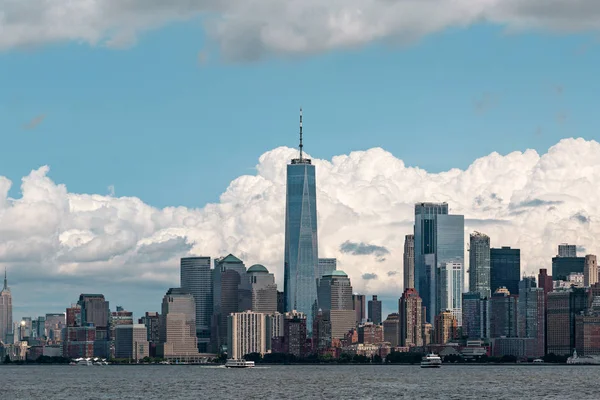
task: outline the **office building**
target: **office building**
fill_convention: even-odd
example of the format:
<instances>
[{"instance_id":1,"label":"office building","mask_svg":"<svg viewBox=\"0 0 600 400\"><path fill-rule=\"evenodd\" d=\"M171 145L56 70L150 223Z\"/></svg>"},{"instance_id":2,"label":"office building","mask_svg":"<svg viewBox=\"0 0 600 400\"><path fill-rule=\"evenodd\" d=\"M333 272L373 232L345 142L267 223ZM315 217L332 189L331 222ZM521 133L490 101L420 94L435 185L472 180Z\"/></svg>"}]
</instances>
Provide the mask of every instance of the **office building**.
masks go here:
<instances>
[{"instance_id":1,"label":"office building","mask_svg":"<svg viewBox=\"0 0 600 400\"><path fill-rule=\"evenodd\" d=\"M475 232L470 235L469 256L469 292L473 293L478 292L482 298L488 298L491 296L490 255L490 238L484 234L479 232Z\"/></svg>"},{"instance_id":2,"label":"office building","mask_svg":"<svg viewBox=\"0 0 600 400\"><path fill-rule=\"evenodd\" d=\"M300 135L299 158L293 159L287 167L285 230L284 267L284 280L285 306L286 311L296 310L305 314L307 319L307 326L312 327L313 323L313 313L318 309L317 300L317 287L316 283L318 262L317 212L315 166L303 155L302 132L302 113L300 113Z\"/></svg>"},{"instance_id":3,"label":"office building","mask_svg":"<svg viewBox=\"0 0 600 400\"><path fill-rule=\"evenodd\" d=\"M598 270L597 259L596 255L586 255L584 263L584 286L589 287L593 285L598 282Z\"/></svg>"},{"instance_id":4,"label":"office building","mask_svg":"<svg viewBox=\"0 0 600 400\"><path fill-rule=\"evenodd\" d=\"M138 322L146 327L147 335L147 340L148 342L157 344L159 342L160 334L160 314L157 312L146 312L144 317L140 318Z\"/></svg>"},{"instance_id":5,"label":"office building","mask_svg":"<svg viewBox=\"0 0 600 400\"><path fill-rule=\"evenodd\" d=\"M277 311L281 314L283 314L285 311L285 294L281 291L277 291Z\"/></svg>"},{"instance_id":6,"label":"office building","mask_svg":"<svg viewBox=\"0 0 600 400\"><path fill-rule=\"evenodd\" d=\"M377 325L382 323L382 304L380 300L378 300L376 295L373 295L371 300L368 301L368 320Z\"/></svg>"},{"instance_id":7,"label":"office building","mask_svg":"<svg viewBox=\"0 0 600 400\"><path fill-rule=\"evenodd\" d=\"M577 245L561 244L558 247L558 255L556 256L563 258L572 258L577 257L576 249Z\"/></svg>"},{"instance_id":8,"label":"office building","mask_svg":"<svg viewBox=\"0 0 600 400\"><path fill-rule=\"evenodd\" d=\"M578 356L600 356L600 315L576 315L575 318L576 349Z\"/></svg>"},{"instance_id":9,"label":"office building","mask_svg":"<svg viewBox=\"0 0 600 400\"><path fill-rule=\"evenodd\" d=\"M272 314L277 312L277 286L275 282L274 274L271 273L262 265L257 264L252 266L248 269L247 274L251 286L252 300L252 311L261 313Z\"/></svg>"},{"instance_id":10,"label":"office building","mask_svg":"<svg viewBox=\"0 0 600 400\"><path fill-rule=\"evenodd\" d=\"M145 326L140 324L120 324L115 327L115 358L120 359L128 359L138 361L150 356L149 347L149 343L147 339L147 330Z\"/></svg>"},{"instance_id":11,"label":"office building","mask_svg":"<svg viewBox=\"0 0 600 400\"><path fill-rule=\"evenodd\" d=\"M111 341L109 326L110 315L109 302L105 300L104 295L100 294L81 294L78 303L81 309L81 322L82 326L91 326L95 327L94 357L107 358L110 354L110 339Z\"/></svg>"},{"instance_id":12,"label":"office building","mask_svg":"<svg viewBox=\"0 0 600 400\"><path fill-rule=\"evenodd\" d=\"M480 292L469 292L462 295L462 334L469 339L476 340L490 338L490 298L482 298Z\"/></svg>"},{"instance_id":13,"label":"office building","mask_svg":"<svg viewBox=\"0 0 600 400\"><path fill-rule=\"evenodd\" d=\"M13 333L13 325L12 302L12 295L10 289L8 285L6 269L5 271L4 282L2 291L0 291L0 340L4 343L8 343L7 339L9 335Z\"/></svg>"},{"instance_id":14,"label":"office building","mask_svg":"<svg viewBox=\"0 0 600 400\"><path fill-rule=\"evenodd\" d=\"M398 313L393 313L388 315L388 317L383 322L384 342L389 342L392 347L396 347L400 345L400 336L401 332L400 325L400 317Z\"/></svg>"},{"instance_id":15,"label":"office building","mask_svg":"<svg viewBox=\"0 0 600 400\"><path fill-rule=\"evenodd\" d=\"M509 247L504 247L500 248L492 248L490 251L490 270L491 292L493 293L498 289L504 287L513 295L518 295L518 286L521 278L520 259L520 249L513 249Z\"/></svg>"},{"instance_id":16,"label":"office building","mask_svg":"<svg viewBox=\"0 0 600 400\"><path fill-rule=\"evenodd\" d=\"M490 338L505 337L517 337L518 333L517 326L517 308L518 296L511 294L506 287L500 287L492 295L490 303Z\"/></svg>"},{"instance_id":17,"label":"office building","mask_svg":"<svg viewBox=\"0 0 600 400\"><path fill-rule=\"evenodd\" d=\"M111 312L109 322L110 334L110 338L113 339L115 338L115 330L117 326L126 325L134 325L133 318L133 313L129 311L124 310L123 306L117 306L115 311Z\"/></svg>"},{"instance_id":18,"label":"office building","mask_svg":"<svg viewBox=\"0 0 600 400\"><path fill-rule=\"evenodd\" d=\"M329 312L325 312L319 308L313 326L312 345L313 343L313 353L319 354L323 354L331 347L332 343L332 333L330 316Z\"/></svg>"},{"instance_id":19,"label":"office building","mask_svg":"<svg viewBox=\"0 0 600 400\"><path fill-rule=\"evenodd\" d=\"M284 314L283 335L283 344L281 352L293 355L300 358L306 356L307 326L307 321L306 316L304 313L292 310Z\"/></svg>"},{"instance_id":20,"label":"office building","mask_svg":"<svg viewBox=\"0 0 600 400\"><path fill-rule=\"evenodd\" d=\"M414 241L415 265L415 286L423 301L426 311L426 320L431 321L439 311L440 304L439 293L440 287L438 282L440 270L445 263L458 263L464 266L464 215L448 215L448 203L417 203L415 207Z\"/></svg>"},{"instance_id":21,"label":"office building","mask_svg":"<svg viewBox=\"0 0 600 400\"><path fill-rule=\"evenodd\" d=\"M384 329L382 325L378 325L371 322L367 322L358 326L358 343L365 344L373 344L382 343L384 339L383 329Z\"/></svg>"},{"instance_id":22,"label":"office building","mask_svg":"<svg viewBox=\"0 0 600 400\"><path fill-rule=\"evenodd\" d=\"M194 297L195 303L195 310L196 336L198 340L198 348L201 353L206 353L209 349L213 303L211 263L210 257L188 257L180 259L180 285L181 289L189 293Z\"/></svg>"},{"instance_id":23,"label":"office building","mask_svg":"<svg viewBox=\"0 0 600 400\"><path fill-rule=\"evenodd\" d=\"M353 309L352 292L352 288L350 280L344 272L339 270L335 270L330 273L320 278L318 289L318 301L320 310L327 314L331 325L331 329L332 339L336 338L341 340L348 331L356 326L356 313Z\"/></svg>"},{"instance_id":24,"label":"office building","mask_svg":"<svg viewBox=\"0 0 600 400\"><path fill-rule=\"evenodd\" d=\"M423 345L422 327L423 323L422 306L422 300L416 290L412 288L404 289L404 292L399 301L399 310L400 330L399 345L404 347L421 346Z\"/></svg>"},{"instance_id":25,"label":"office building","mask_svg":"<svg viewBox=\"0 0 600 400\"><path fill-rule=\"evenodd\" d=\"M588 297L585 289L579 288L563 290L548 293L547 300L547 354L553 353L557 355L570 355L576 346L575 317L585 311L588 306Z\"/></svg>"},{"instance_id":26,"label":"office building","mask_svg":"<svg viewBox=\"0 0 600 400\"><path fill-rule=\"evenodd\" d=\"M352 296L353 306L354 311L355 309L355 316L356 314L355 320L357 325L361 323L366 322L367 318L366 309L366 295L354 294Z\"/></svg>"},{"instance_id":27,"label":"office building","mask_svg":"<svg viewBox=\"0 0 600 400\"><path fill-rule=\"evenodd\" d=\"M533 350L533 357L542 357L545 353L545 296L544 289L535 287L535 282L530 279L524 278L520 283L518 304L517 308L518 312L517 323L519 338L530 338L534 339Z\"/></svg>"},{"instance_id":28,"label":"office building","mask_svg":"<svg viewBox=\"0 0 600 400\"><path fill-rule=\"evenodd\" d=\"M318 261L318 266L317 279L321 279L323 276L331 274L331 273L337 269L337 259L335 258L319 258Z\"/></svg>"},{"instance_id":29,"label":"office building","mask_svg":"<svg viewBox=\"0 0 600 400\"><path fill-rule=\"evenodd\" d=\"M415 245L414 234L410 234L405 236L404 247L403 259L404 281L404 288L415 288Z\"/></svg>"},{"instance_id":30,"label":"office building","mask_svg":"<svg viewBox=\"0 0 600 400\"><path fill-rule=\"evenodd\" d=\"M458 335L458 327L456 319L453 313L449 311L445 311L438 314L435 318L435 327L434 331L435 337L435 343L441 345L446 344L452 340L457 339Z\"/></svg>"},{"instance_id":31,"label":"office building","mask_svg":"<svg viewBox=\"0 0 600 400\"><path fill-rule=\"evenodd\" d=\"M198 359L198 350L196 332L196 324L195 320L196 314L194 296L181 288L171 288L167 292L163 299L161 310L160 335L159 339L160 343L157 347L157 356L169 360L184 361L188 362Z\"/></svg>"},{"instance_id":32,"label":"office building","mask_svg":"<svg viewBox=\"0 0 600 400\"><path fill-rule=\"evenodd\" d=\"M440 285L438 297L439 303L438 309L451 311L455 318L459 327L462 327L462 295L464 286L463 267L462 263L451 263L442 263L439 273L439 283Z\"/></svg>"},{"instance_id":33,"label":"office building","mask_svg":"<svg viewBox=\"0 0 600 400\"><path fill-rule=\"evenodd\" d=\"M215 268L212 270L213 274L213 312L211 328L211 347L213 352L227 352L227 339L228 315L232 313L245 311L252 309L252 297L250 281L247 277L247 271L243 261L231 254L224 257L219 258L214 261Z\"/></svg>"},{"instance_id":34,"label":"office building","mask_svg":"<svg viewBox=\"0 0 600 400\"><path fill-rule=\"evenodd\" d=\"M538 281L539 287L543 289L546 296L549 292L553 291L553 281L552 276L547 275L547 269L540 269L539 272L538 277Z\"/></svg>"},{"instance_id":35,"label":"office building","mask_svg":"<svg viewBox=\"0 0 600 400\"><path fill-rule=\"evenodd\" d=\"M45 330L48 341L53 344L60 343L62 340L62 331L66 326L66 318L65 313L48 313L45 317Z\"/></svg>"},{"instance_id":36,"label":"office building","mask_svg":"<svg viewBox=\"0 0 600 400\"><path fill-rule=\"evenodd\" d=\"M72 359L81 358L90 358L95 356L96 328L92 326L69 326L65 328L63 348L63 357Z\"/></svg>"},{"instance_id":37,"label":"office building","mask_svg":"<svg viewBox=\"0 0 600 400\"><path fill-rule=\"evenodd\" d=\"M266 344L267 330L267 314L248 311L233 314L228 315L228 340L229 358L238 360L243 358L245 355L253 353L265 354L267 350Z\"/></svg>"},{"instance_id":38,"label":"office building","mask_svg":"<svg viewBox=\"0 0 600 400\"><path fill-rule=\"evenodd\" d=\"M558 246L558 255L552 258L552 276L554 281L562 280L567 282L568 276L574 273L584 273L586 257L577 257L575 245L562 244Z\"/></svg>"}]
</instances>

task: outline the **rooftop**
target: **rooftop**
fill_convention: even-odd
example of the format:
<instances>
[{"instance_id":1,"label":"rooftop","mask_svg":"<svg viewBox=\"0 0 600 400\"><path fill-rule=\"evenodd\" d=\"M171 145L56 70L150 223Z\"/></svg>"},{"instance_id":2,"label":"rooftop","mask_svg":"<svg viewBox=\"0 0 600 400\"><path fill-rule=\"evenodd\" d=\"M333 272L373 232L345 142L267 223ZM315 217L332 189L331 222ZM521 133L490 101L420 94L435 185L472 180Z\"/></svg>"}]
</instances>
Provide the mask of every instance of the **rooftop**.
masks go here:
<instances>
[{"instance_id":1,"label":"rooftop","mask_svg":"<svg viewBox=\"0 0 600 400\"><path fill-rule=\"evenodd\" d=\"M249 273L267 273L269 272L267 268L260 264L254 264L256 265L252 265L247 271Z\"/></svg>"}]
</instances>

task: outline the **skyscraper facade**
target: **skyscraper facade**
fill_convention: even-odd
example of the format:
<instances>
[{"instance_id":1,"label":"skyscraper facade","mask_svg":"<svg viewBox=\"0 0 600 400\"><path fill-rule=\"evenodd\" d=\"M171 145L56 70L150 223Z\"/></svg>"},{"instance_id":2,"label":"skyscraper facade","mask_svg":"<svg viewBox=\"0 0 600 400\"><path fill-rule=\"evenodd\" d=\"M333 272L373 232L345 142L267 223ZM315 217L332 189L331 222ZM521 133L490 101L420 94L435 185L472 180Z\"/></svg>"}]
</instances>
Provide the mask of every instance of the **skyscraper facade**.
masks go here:
<instances>
[{"instance_id":1,"label":"skyscraper facade","mask_svg":"<svg viewBox=\"0 0 600 400\"><path fill-rule=\"evenodd\" d=\"M353 310L352 293L352 288L350 280L344 271L336 270L324 276L319 280L318 295L319 308L325 315L330 322L332 338L343 338L346 333L356 325L355 316L355 311Z\"/></svg>"},{"instance_id":2,"label":"skyscraper facade","mask_svg":"<svg viewBox=\"0 0 600 400\"><path fill-rule=\"evenodd\" d=\"M479 232L475 232L470 235L469 258L469 292L473 293L476 292L480 293L480 296L489 298L491 295L490 280L490 238L484 234Z\"/></svg>"},{"instance_id":3,"label":"skyscraper facade","mask_svg":"<svg viewBox=\"0 0 600 400\"><path fill-rule=\"evenodd\" d=\"M326 275L330 274L337 269L337 259L335 258L319 258L318 261L318 267L317 278L319 279Z\"/></svg>"},{"instance_id":4,"label":"skyscraper facade","mask_svg":"<svg viewBox=\"0 0 600 400\"><path fill-rule=\"evenodd\" d=\"M564 243L566 244L560 244L558 247L558 257L577 257L576 249L576 245L572 245L568 244Z\"/></svg>"},{"instance_id":5,"label":"skyscraper facade","mask_svg":"<svg viewBox=\"0 0 600 400\"><path fill-rule=\"evenodd\" d=\"M7 343L7 336L13 332L13 326L12 303L12 297L10 289L8 286L7 276L5 270L5 274L3 288L0 292L0 339L3 343Z\"/></svg>"},{"instance_id":6,"label":"skyscraper facade","mask_svg":"<svg viewBox=\"0 0 600 400\"><path fill-rule=\"evenodd\" d=\"M532 353L535 357L542 357L545 353L545 296L544 289L535 287L531 280L527 279L523 279L520 283L518 305L518 315L517 319L518 333L518 338L531 338L535 339L534 344L534 349Z\"/></svg>"},{"instance_id":7,"label":"skyscraper facade","mask_svg":"<svg viewBox=\"0 0 600 400\"><path fill-rule=\"evenodd\" d=\"M490 305L490 338L507 337L517 337L517 308L518 296L512 295L504 286L496 290L492 295Z\"/></svg>"},{"instance_id":8,"label":"skyscraper facade","mask_svg":"<svg viewBox=\"0 0 600 400\"><path fill-rule=\"evenodd\" d=\"M465 336L469 339L486 339L490 337L490 298L482 298L480 292L469 292L463 294L462 301L462 328L463 336Z\"/></svg>"},{"instance_id":9,"label":"skyscraper facade","mask_svg":"<svg viewBox=\"0 0 600 400\"><path fill-rule=\"evenodd\" d=\"M382 304L380 300L378 300L376 295L373 295L371 300L368 301L368 318L373 324L377 325L381 324L382 320Z\"/></svg>"},{"instance_id":10,"label":"skyscraper facade","mask_svg":"<svg viewBox=\"0 0 600 400\"><path fill-rule=\"evenodd\" d=\"M458 329L457 322L453 314L447 310L436 315L435 320L435 344L445 344L452 340L457 338L458 333Z\"/></svg>"},{"instance_id":11,"label":"skyscraper facade","mask_svg":"<svg viewBox=\"0 0 600 400\"><path fill-rule=\"evenodd\" d=\"M427 315L425 319L430 320L438 313L440 305L440 290L447 290L440 287L440 270L445 263L459 263L464 266L464 215L448 215L448 203L417 203L415 207L415 224L414 228L415 252L415 277L417 290L423 300Z\"/></svg>"},{"instance_id":12,"label":"skyscraper facade","mask_svg":"<svg viewBox=\"0 0 600 400\"><path fill-rule=\"evenodd\" d=\"M366 307L366 295L354 294L352 295L353 303L353 309L355 310L356 318L356 324L359 324L367 320Z\"/></svg>"},{"instance_id":13,"label":"skyscraper facade","mask_svg":"<svg viewBox=\"0 0 600 400\"><path fill-rule=\"evenodd\" d=\"M598 272L597 257L594 255L585 255L584 274L584 286L588 287L593 285L598 282Z\"/></svg>"},{"instance_id":14,"label":"skyscraper facade","mask_svg":"<svg viewBox=\"0 0 600 400\"><path fill-rule=\"evenodd\" d=\"M247 273L251 288L252 296L252 311L261 313L272 314L277 313L277 286L275 282L274 274L270 273L264 265L256 264L248 269Z\"/></svg>"},{"instance_id":15,"label":"skyscraper facade","mask_svg":"<svg viewBox=\"0 0 600 400\"><path fill-rule=\"evenodd\" d=\"M400 340L400 317L398 313L393 313L388 315L388 317L383 322L384 337L384 341L390 343L391 347L395 347L399 346Z\"/></svg>"},{"instance_id":16,"label":"skyscraper facade","mask_svg":"<svg viewBox=\"0 0 600 400\"><path fill-rule=\"evenodd\" d=\"M198 350L196 332L196 324L195 320L196 314L194 296L181 288L170 288L163 298L160 318L161 318L159 339L160 343L157 347L157 355L162 358L182 360L198 357Z\"/></svg>"},{"instance_id":17,"label":"skyscraper facade","mask_svg":"<svg viewBox=\"0 0 600 400\"><path fill-rule=\"evenodd\" d=\"M422 308L422 300L416 290L412 288L404 289L404 292L399 301L399 310L400 330L399 345L408 347L415 346L423 346L422 327L423 323Z\"/></svg>"},{"instance_id":18,"label":"skyscraper facade","mask_svg":"<svg viewBox=\"0 0 600 400\"><path fill-rule=\"evenodd\" d=\"M414 234L410 234L405 236L404 247L403 259L404 281L404 289L411 288L415 288L415 239Z\"/></svg>"},{"instance_id":19,"label":"skyscraper facade","mask_svg":"<svg viewBox=\"0 0 600 400\"><path fill-rule=\"evenodd\" d=\"M91 326L95 329L94 352L94 356L104 358L109 356L110 348L110 339L111 341L109 326L110 313L109 308L109 303L102 294L81 294L78 303L81 308L81 322L83 327Z\"/></svg>"},{"instance_id":20,"label":"skyscraper facade","mask_svg":"<svg viewBox=\"0 0 600 400\"><path fill-rule=\"evenodd\" d=\"M462 325L462 295L464 286L463 267L462 263L446 263L442 264L439 275L440 289L438 297L439 301L438 309L450 311L454 316L460 328Z\"/></svg>"},{"instance_id":21,"label":"skyscraper facade","mask_svg":"<svg viewBox=\"0 0 600 400\"><path fill-rule=\"evenodd\" d=\"M312 327L313 315L317 309L317 288L316 284L318 261L317 212L315 166L311 164L311 160L303 157L302 130L302 112L300 118L300 153L299 158L293 159L287 167L285 230L284 268L284 288L286 307L286 311L296 310L305 314L307 319L307 326Z\"/></svg>"},{"instance_id":22,"label":"skyscraper facade","mask_svg":"<svg viewBox=\"0 0 600 400\"><path fill-rule=\"evenodd\" d=\"M520 249L513 249L509 247L504 247L500 248L492 248L490 251L490 263L491 269L490 273L491 279L491 292L493 293L499 288L504 287L509 291L511 295L518 295L518 286L521 278L520 261Z\"/></svg>"},{"instance_id":23,"label":"skyscraper facade","mask_svg":"<svg viewBox=\"0 0 600 400\"><path fill-rule=\"evenodd\" d=\"M263 313L258 313L250 311L233 313L228 316L229 353L228 354L230 358L239 359L248 354L253 353L265 354L266 350L267 322L267 315Z\"/></svg>"},{"instance_id":24,"label":"skyscraper facade","mask_svg":"<svg viewBox=\"0 0 600 400\"><path fill-rule=\"evenodd\" d=\"M180 287L185 291L191 294L195 300L195 311L196 335L198 339L198 345L200 353L207 353L210 341L211 323L213 308L212 278L211 273L211 261L210 257L187 257L180 260Z\"/></svg>"}]
</instances>

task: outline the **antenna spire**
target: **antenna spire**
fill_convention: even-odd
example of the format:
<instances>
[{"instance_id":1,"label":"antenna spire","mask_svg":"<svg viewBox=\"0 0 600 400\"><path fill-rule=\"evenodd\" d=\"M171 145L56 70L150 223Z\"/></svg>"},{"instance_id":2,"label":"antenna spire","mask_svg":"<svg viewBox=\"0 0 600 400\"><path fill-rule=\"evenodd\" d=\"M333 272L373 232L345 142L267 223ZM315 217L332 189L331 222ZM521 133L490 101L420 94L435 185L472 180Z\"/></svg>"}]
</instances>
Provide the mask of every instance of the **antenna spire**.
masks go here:
<instances>
[{"instance_id":1,"label":"antenna spire","mask_svg":"<svg viewBox=\"0 0 600 400\"><path fill-rule=\"evenodd\" d=\"M299 125L300 131L299 129L300 137L299 149L300 151L300 161L304 160L303 159L303 154L302 129L302 106L300 109L300 120Z\"/></svg>"},{"instance_id":2,"label":"antenna spire","mask_svg":"<svg viewBox=\"0 0 600 400\"><path fill-rule=\"evenodd\" d=\"M4 285L4 288L5 290L8 289L7 278L7 268L5 267Z\"/></svg>"}]
</instances>

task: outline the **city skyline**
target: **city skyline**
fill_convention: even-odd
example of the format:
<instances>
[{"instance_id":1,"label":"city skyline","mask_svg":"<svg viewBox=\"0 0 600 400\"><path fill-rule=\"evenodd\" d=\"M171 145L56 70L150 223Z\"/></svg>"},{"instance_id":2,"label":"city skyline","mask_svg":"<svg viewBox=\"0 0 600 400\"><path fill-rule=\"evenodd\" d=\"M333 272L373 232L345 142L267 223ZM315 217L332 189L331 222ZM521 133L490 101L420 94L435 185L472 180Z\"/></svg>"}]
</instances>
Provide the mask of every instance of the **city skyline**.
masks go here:
<instances>
[{"instance_id":1,"label":"city skyline","mask_svg":"<svg viewBox=\"0 0 600 400\"><path fill-rule=\"evenodd\" d=\"M125 253L105 261L93 261L97 257L108 257L93 246L103 246L133 233L134 215L129 216L119 211L126 207L140 204L137 199L70 194L51 181L43 172L31 175L24 183L25 197L5 204L8 216L15 215L27 204L39 204L46 199L34 196L42 189L54 193L76 207L66 216L70 219L83 217L93 198L93 213L101 216L107 206L111 211L100 232L61 228L62 244L55 250L34 245L23 261L4 262L13 283L13 297L18 298L22 287L38 287L40 279L53 281L72 292L89 292L102 291L113 297L114 284L129 290L119 290L120 302L137 313L156 307L151 299L163 290L162 280L177 284L179 257L203 255L215 258L231 252L240 255L248 265L258 263L266 265L275 275L278 286L283 287L283 257L268 247L283 246L283 221L269 225L259 220L261 243L254 237L239 237L231 248L217 244L223 251L207 250L197 244L214 242L215 236L210 234L228 227L220 225L216 230L200 229L201 225L211 224L207 213L216 206L221 213L226 211L225 205L209 205L203 210L175 209L157 210L144 205L143 210L160 218L174 218L180 221L152 228L147 237L137 242L122 243ZM352 180L356 175L343 172L352 157L330 163L320 160L313 160L326 176L321 182L317 172L318 202L325 202L325 212L319 206L320 230L320 256L337 258L339 267L354 277L356 292L363 294L377 294L384 302L384 311L392 310L396 295L402 288L402 265L404 238L414 230L405 207L415 207L407 197L420 198L419 192L397 195L407 203L386 207L378 206L376 218L382 221L389 215L395 214L384 231L376 232L368 228L374 212L351 199L333 183L341 179L348 181L348 193L360 193L360 183ZM509 201L491 198L486 200L472 194L477 205L466 209L470 199L450 203L450 211L465 209L465 248L468 241L467 233L477 230L491 236L491 247L522 247L521 272L532 274L539 265L551 269L551 257L557 254L556 245L565 242L577 243L580 257L596 252L595 238L583 233L594 231L594 225L589 223L595 206L589 206L589 215L566 200L543 200L534 194L529 196L533 200ZM254 182L269 183L267 191L248 205L248 212L262 214L268 208L273 215L268 222L279 216L283 220L285 184L281 180L287 159L297 156L297 149L280 149L262 156L258 175L248 183L249 176L241 178L226 195L254 186ZM56 300L56 311L71 300L69 293L44 287L28 298L29 307L20 301L15 303L15 316L26 316L37 312L36 297L42 298L39 303L48 306L47 295ZM536 168L555 159L563 152L581 146L600 147L597 143L580 140L564 140L530 167ZM19 268L30 259L40 258L39 249L51 252L48 256L55 259L52 269L42 271L42 279L31 275L34 270ZM344 220L344 229L332 233L330 224L342 215L331 207L350 208L361 217L356 221ZM560 223L567 228L545 237L544 223ZM121 276L105 275L93 265L113 268L119 264ZM355 154L364 162L381 153L379 149ZM506 157L492 155L487 158L508 162L522 155L512 154ZM130 228L111 236L106 229L116 225ZM93 282L84 278L86 265L92 267ZM6 254L19 248L4 248L4 257L13 258L20 254ZM484 160L478 160L465 175L473 174ZM181 223L192 218L199 226L188 227ZM141 266L127 264L127 258L141 260ZM369 171L374 176L387 173L385 168ZM243 212L233 218L244 227ZM535 217L543 219L541 226L534 227ZM139 284L129 292L133 279L139 279ZM528 221L517 219L524 212L528 213ZM80 262L64 263L72 255ZM544 212L549 209L555 211L549 219ZM488 202L483 211L476 202ZM431 175L428 179L439 180L443 175ZM536 240L545 240L542 246L536 245ZM486 171L497 176L501 171ZM499 215L506 219L486 218ZM403 174L416 173L409 168ZM241 246L253 250L239 251ZM388 161L396 160L387 153ZM469 264L465 257L465 272Z\"/></svg>"}]
</instances>

